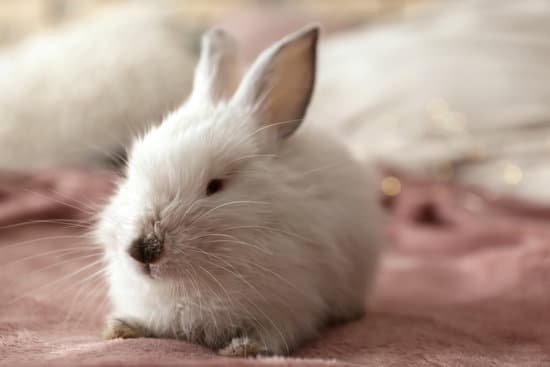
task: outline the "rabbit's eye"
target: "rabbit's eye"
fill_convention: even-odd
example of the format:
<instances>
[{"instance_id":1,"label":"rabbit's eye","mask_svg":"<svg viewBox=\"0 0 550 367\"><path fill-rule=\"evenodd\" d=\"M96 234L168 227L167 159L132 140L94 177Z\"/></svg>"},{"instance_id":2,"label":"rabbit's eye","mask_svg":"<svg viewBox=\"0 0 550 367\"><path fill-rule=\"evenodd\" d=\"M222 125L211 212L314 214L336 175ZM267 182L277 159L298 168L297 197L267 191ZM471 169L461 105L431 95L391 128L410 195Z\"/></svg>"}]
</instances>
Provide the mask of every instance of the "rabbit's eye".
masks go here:
<instances>
[{"instance_id":1,"label":"rabbit's eye","mask_svg":"<svg viewBox=\"0 0 550 367\"><path fill-rule=\"evenodd\" d=\"M213 179L209 181L209 182L206 189L206 196L210 196L218 192L223 189L224 183L225 182L221 179Z\"/></svg>"}]
</instances>

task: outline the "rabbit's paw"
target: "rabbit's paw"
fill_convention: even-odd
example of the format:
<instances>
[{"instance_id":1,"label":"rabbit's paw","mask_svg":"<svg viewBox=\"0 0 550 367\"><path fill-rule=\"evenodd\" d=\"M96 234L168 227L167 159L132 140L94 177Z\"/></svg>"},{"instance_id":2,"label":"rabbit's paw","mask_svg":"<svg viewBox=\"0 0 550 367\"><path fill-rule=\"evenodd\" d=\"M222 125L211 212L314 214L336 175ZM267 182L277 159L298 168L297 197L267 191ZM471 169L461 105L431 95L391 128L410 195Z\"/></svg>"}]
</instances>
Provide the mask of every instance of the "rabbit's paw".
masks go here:
<instances>
[{"instance_id":1,"label":"rabbit's paw","mask_svg":"<svg viewBox=\"0 0 550 367\"><path fill-rule=\"evenodd\" d=\"M232 339L230 343L225 347L219 350L218 352L220 355L232 357L252 357L260 355L272 355L273 353L268 350L265 345L251 338L247 337L238 337Z\"/></svg>"},{"instance_id":2,"label":"rabbit's paw","mask_svg":"<svg viewBox=\"0 0 550 367\"><path fill-rule=\"evenodd\" d=\"M146 337L148 333L145 330L145 329L138 324L134 322L118 318L112 318L107 321L103 334L103 339L113 339L120 338L124 339Z\"/></svg>"}]
</instances>

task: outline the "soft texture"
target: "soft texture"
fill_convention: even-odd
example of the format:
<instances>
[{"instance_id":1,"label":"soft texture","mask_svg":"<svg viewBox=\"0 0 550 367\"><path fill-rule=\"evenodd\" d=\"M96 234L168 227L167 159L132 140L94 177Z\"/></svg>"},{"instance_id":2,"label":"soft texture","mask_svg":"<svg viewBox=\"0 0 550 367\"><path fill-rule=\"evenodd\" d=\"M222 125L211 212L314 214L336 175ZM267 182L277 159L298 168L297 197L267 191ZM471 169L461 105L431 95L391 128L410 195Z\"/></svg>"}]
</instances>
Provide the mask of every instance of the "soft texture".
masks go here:
<instances>
[{"instance_id":1,"label":"soft texture","mask_svg":"<svg viewBox=\"0 0 550 367\"><path fill-rule=\"evenodd\" d=\"M184 101L191 87L192 70L195 60L194 49L197 38L192 28L184 26L175 13L142 4L124 6L106 11L88 19L37 35L8 48L0 49L0 168L18 170L56 165L90 164L99 160L120 160L118 156L136 135L155 123L159 122L166 113Z\"/></svg>"},{"instance_id":2,"label":"soft texture","mask_svg":"<svg viewBox=\"0 0 550 367\"><path fill-rule=\"evenodd\" d=\"M223 95L235 88L235 41L222 31L212 31L203 37L201 56L195 76L195 86L188 102L134 144L129 156L125 178L102 215L97 228L97 242L105 249L108 266L110 297L113 304L113 319L106 332L111 338L129 333L135 336L177 337L197 342L231 355L248 353L287 354L304 341L317 334L320 325L326 321L354 319L364 311L364 294L372 281L381 237L377 187L358 163L354 162L346 148L321 131L300 124L308 104L314 80L315 51L319 28L311 27L289 35L263 52L243 77L232 99L224 100Z\"/></svg>"},{"instance_id":3,"label":"soft texture","mask_svg":"<svg viewBox=\"0 0 550 367\"><path fill-rule=\"evenodd\" d=\"M146 4L142 2L107 7L96 14L32 36L8 47L0 48L0 168L21 171L54 166L95 165L104 161L121 160L132 139L160 121L186 99L191 87L200 36L206 26L173 7L150 2ZM275 8L273 12L252 8L234 14L222 20L220 25L231 30L245 42L242 48L247 63L260 50L273 41L315 19L312 14ZM342 28L347 23L326 21L326 32Z\"/></svg>"},{"instance_id":4,"label":"soft texture","mask_svg":"<svg viewBox=\"0 0 550 367\"><path fill-rule=\"evenodd\" d=\"M463 1L447 0L427 14L378 24L372 24L338 35L320 46L319 78L309 115L311 122L332 127L349 145L360 159L382 162L424 176L448 178L529 199L550 201L550 171L547 166L547 158L550 147L550 43L550 2L543 0L518 1L514 0L473 0Z\"/></svg>"},{"instance_id":5,"label":"soft texture","mask_svg":"<svg viewBox=\"0 0 550 367\"><path fill-rule=\"evenodd\" d=\"M67 262L45 252L87 245L87 241L67 236L80 235L83 231L56 224L37 223L8 228L6 226L31 220L61 219L65 221L90 219L78 207L86 207L85 211L104 200L115 175L109 172L62 171L45 173L31 177L1 176L0 181L0 237L2 252L0 276L0 365L99 366L221 366L225 365L242 366L262 365L273 366L400 366L466 365L477 366L542 366L550 363L550 325L548 288L550 284L550 232L545 224L550 216L550 208L529 206L513 200L495 198L480 192L435 182L402 179L402 193L391 200L383 200L392 213L388 226L388 233L391 243L385 254L369 314L362 320L328 329L320 339L310 342L288 359L270 358L256 360L222 359L204 348L181 341L151 339L102 341L99 337L106 308L97 282L89 282L79 295L77 290L85 276L81 274L72 281L62 280L48 288L36 289L80 269L97 257Z\"/></svg>"},{"instance_id":6,"label":"soft texture","mask_svg":"<svg viewBox=\"0 0 550 367\"><path fill-rule=\"evenodd\" d=\"M309 116L310 122L333 127L360 159L381 161L423 175L445 177L534 200L550 200L546 157L550 149L550 109L547 102L550 97L550 37L550 4L545 0L465 0L429 2L440 6L428 14L385 22L371 23L328 40L326 32L342 28L335 19L323 21L324 33L320 49L319 78ZM171 14L140 6L130 11L124 9L32 39L0 52L0 167L18 169L47 165L96 162L98 157L116 156L136 132L157 121L183 100L189 89L194 58L189 54L195 35ZM234 14L219 22L244 41L244 53L247 61L271 41L315 18L305 12L267 8Z\"/></svg>"}]
</instances>

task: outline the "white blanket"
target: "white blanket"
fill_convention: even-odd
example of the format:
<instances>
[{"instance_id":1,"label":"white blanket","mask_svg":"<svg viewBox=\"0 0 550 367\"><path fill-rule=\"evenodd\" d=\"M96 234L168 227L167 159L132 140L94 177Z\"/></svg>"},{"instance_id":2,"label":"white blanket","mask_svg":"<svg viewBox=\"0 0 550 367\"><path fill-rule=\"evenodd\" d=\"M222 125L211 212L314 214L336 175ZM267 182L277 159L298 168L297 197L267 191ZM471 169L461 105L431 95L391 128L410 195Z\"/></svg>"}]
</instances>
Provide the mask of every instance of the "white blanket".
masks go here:
<instances>
[{"instance_id":1,"label":"white blanket","mask_svg":"<svg viewBox=\"0 0 550 367\"><path fill-rule=\"evenodd\" d=\"M546 0L486 0L482 1L449 1L430 14L380 25L373 25L330 39L321 48L318 85L309 116L312 122L331 127L346 140L359 159L381 161L410 172L450 178L527 198L550 201L550 164L546 163L550 155L550 2Z\"/></svg>"},{"instance_id":2,"label":"white blanket","mask_svg":"<svg viewBox=\"0 0 550 367\"><path fill-rule=\"evenodd\" d=\"M190 89L194 59L191 53L189 33L175 14L144 5L127 5L103 13L77 24L71 24L31 38L0 52L0 169L23 170L47 166L89 163L117 154L137 134L182 102Z\"/></svg>"}]
</instances>

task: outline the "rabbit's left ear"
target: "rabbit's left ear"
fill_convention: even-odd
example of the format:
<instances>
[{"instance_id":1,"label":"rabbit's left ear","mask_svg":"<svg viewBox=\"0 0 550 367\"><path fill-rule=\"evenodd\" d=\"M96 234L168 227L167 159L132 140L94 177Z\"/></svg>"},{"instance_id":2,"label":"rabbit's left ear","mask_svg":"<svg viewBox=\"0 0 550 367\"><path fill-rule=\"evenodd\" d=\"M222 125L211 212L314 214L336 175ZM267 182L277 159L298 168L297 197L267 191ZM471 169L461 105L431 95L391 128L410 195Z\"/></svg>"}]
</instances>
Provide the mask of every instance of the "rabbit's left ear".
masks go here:
<instances>
[{"instance_id":1,"label":"rabbit's left ear","mask_svg":"<svg viewBox=\"0 0 550 367\"><path fill-rule=\"evenodd\" d=\"M256 120L263 126L271 126L280 139L290 136L299 126L304 117L312 95L314 85L316 64L316 52L319 30L319 26L310 26L283 39L263 52L257 59L242 81L232 101L242 107L252 108L256 115Z\"/></svg>"},{"instance_id":2,"label":"rabbit's left ear","mask_svg":"<svg viewBox=\"0 0 550 367\"><path fill-rule=\"evenodd\" d=\"M239 52L237 41L230 35L221 29L215 28L206 32L202 37L200 58L195 71L191 101L207 101L214 102L231 98L237 87L241 76L241 69Z\"/></svg>"}]
</instances>

